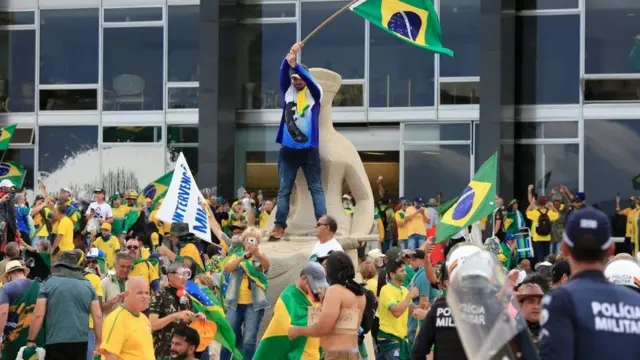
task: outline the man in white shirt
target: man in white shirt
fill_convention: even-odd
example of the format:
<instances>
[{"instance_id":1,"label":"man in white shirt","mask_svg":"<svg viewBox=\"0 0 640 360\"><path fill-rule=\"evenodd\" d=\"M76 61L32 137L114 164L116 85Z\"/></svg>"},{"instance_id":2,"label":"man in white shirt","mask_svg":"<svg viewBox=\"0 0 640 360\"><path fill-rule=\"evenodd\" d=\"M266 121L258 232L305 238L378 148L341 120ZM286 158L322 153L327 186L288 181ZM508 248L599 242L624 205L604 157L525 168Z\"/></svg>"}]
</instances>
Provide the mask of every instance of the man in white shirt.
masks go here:
<instances>
[{"instance_id":1,"label":"man in white shirt","mask_svg":"<svg viewBox=\"0 0 640 360\"><path fill-rule=\"evenodd\" d=\"M317 261L321 263L327 258L332 251L343 251L342 245L334 238L337 228L337 223L335 219L328 215L323 215L318 221L316 225L316 235L318 239L311 252L310 261Z\"/></svg>"},{"instance_id":2,"label":"man in white shirt","mask_svg":"<svg viewBox=\"0 0 640 360\"><path fill-rule=\"evenodd\" d=\"M86 230L92 234L98 230L103 222L112 223L113 219L113 215L111 206L105 202L105 194L104 189L98 188L93 191L97 200L90 204L85 214L87 221Z\"/></svg>"}]
</instances>

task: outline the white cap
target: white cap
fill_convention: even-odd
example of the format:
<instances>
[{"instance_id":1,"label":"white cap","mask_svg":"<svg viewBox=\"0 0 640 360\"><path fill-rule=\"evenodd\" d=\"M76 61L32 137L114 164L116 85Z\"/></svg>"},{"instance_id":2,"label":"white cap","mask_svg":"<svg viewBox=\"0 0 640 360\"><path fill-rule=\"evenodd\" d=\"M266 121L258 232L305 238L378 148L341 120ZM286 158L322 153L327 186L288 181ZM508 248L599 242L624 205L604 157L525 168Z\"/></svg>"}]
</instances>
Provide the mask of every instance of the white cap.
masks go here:
<instances>
[{"instance_id":1,"label":"white cap","mask_svg":"<svg viewBox=\"0 0 640 360\"><path fill-rule=\"evenodd\" d=\"M384 255L380 249L373 249L369 251L367 255L372 259L375 259L373 260L387 256L385 255Z\"/></svg>"},{"instance_id":2,"label":"white cap","mask_svg":"<svg viewBox=\"0 0 640 360\"><path fill-rule=\"evenodd\" d=\"M640 263L630 259L619 259L611 261L605 268L604 275L609 281L615 284L631 287L636 289L640 289Z\"/></svg>"},{"instance_id":3,"label":"white cap","mask_svg":"<svg viewBox=\"0 0 640 360\"><path fill-rule=\"evenodd\" d=\"M475 244L466 242L464 243L460 243L454 246L450 252L446 260L446 265L449 277L449 279L453 279L454 274L470 256L483 252L483 248ZM487 278L491 278L491 268L485 270L484 266L480 267L474 266L474 269L465 269L464 275L479 275Z\"/></svg>"},{"instance_id":4,"label":"white cap","mask_svg":"<svg viewBox=\"0 0 640 360\"><path fill-rule=\"evenodd\" d=\"M10 188L15 186L12 182L12 181L8 179L3 179L5 180L0 181L0 187L5 187Z\"/></svg>"}]
</instances>

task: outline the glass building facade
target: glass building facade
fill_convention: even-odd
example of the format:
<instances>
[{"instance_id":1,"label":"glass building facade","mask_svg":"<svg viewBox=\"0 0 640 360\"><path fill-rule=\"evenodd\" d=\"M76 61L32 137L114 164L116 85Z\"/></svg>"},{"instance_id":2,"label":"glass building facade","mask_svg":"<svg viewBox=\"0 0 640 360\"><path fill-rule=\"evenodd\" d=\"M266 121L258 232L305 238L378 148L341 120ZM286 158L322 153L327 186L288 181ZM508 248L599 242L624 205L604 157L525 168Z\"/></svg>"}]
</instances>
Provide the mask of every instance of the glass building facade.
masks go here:
<instances>
[{"instance_id":1,"label":"glass building facade","mask_svg":"<svg viewBox=\"0 0 640 360\"><path fill-rule=\"evenodd\" d=\"M509 0L435 0L443 30L443 43L457 53L453 58L435 55L397 40L352 13L344 13L311 38L301 53L300 61L310 67L323 67L340 73L344 81L333 105L334 126L357 147L372 183L381 174L391 196L430 197L441 191L447 197L457 195L489 152L501 151L501 193L522 198L528 184L548 179L548 188L561 184L587 193L588 201L612 210L616 193L627 196L634 192L632 180L640 171L636 154L640 148L640 2L632 0L526 0L512 10ZM0 122L18 124L19 130L4 160L18 160L29 172L27 188L42 180L49 186L104 186L108 189L146 184L170 167L176 153L183 151L203 187L217 185L230 197L240 185L274 194L278 186L276 166L278 147L274 140L280 118L279 65L291 45L305 36L348 1L288 0L246 0L238 3L218 0L63 0L0 0ZM497 65L491 61L495 43L503 58ZM492 21L501 23L496 39L490 38ZM503 12L496 18L486 10L492 6Z\"/></svg>"}]
</instances>

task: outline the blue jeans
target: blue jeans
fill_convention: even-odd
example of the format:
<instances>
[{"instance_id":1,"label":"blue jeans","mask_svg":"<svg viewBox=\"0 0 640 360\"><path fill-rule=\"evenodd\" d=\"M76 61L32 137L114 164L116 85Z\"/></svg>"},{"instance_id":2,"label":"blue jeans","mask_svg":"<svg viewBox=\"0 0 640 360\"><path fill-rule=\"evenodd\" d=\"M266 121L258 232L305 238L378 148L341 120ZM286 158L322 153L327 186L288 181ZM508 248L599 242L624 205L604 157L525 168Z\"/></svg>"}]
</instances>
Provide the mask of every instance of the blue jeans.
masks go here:
<instances>
[{"instance_id":1,"label":"blue jeans","mask_svg":"<svg viewBox=\"0 0 640 360\"><path fill-rule=\"evenodd\" d=\"M535 257L531 264L532 269L536 264L540 262L544 262L546 258L550 253L551 249L551 241L533 241L534 256Z\"/></svg>"},{"instance_id":2,"label":"blue jeans","mask_svg":"<svg viewBox=\"0 0 640 360\"><path fill-rule=\"evenodd\" d=\"M257 346L257 338L260 324L264 315L264 309L255 311L252 304L244 305L238 304L236 310L228 308L226 316L228 323L233 329L236 336L236 346L241 349L245 360L252 360ZM231 354L228 350L223 348L220 357L221 360L231 360Z\"/></svg>"},{"instance_id":3,"label":"blue jeans","mask_svg":"<svg viewBox=\"0 0 640 360\"><path fill-rule=\"evenodd\" d=\"M398 243L399 247L403 250L407 249L408 247L408 239L406 239L400 240L399 238Z\"/></svg>"},{"instance_id":4,"label":"blue jeans","mask_svg":"<svg viewBox=\"0 0 640 360\"><path fill-rule=\"evenodd\" d=\"M376 355L376 360L398 360L400 356L396 356L394 355L397 350L392 350L385 353L378 353L377 357Z\"/></svg>"},{"instance_id":5,"label":"blue jeans","mask_svg":"<svg viewBox=\"0 0 640 360\"><path fill-rule=\"evenodd\" d=\"M89 329L88 337L87 356L87 360L93 360L93 353L95 345L95 335L93 329Z\"/></svg>"},{"instance_id":6,"label":"blue jeans","mask_svg":"<svg viewBox=\"0 0 640 360\"><path fill-rule=\"evenodd\" d=\"M410 234L408 240L408 249L409 249L413 250L421 247L426 241L426 237L425 235L417 234Z\"/></svg>"},{"instance_id":7,"label":"blue jeans","mask_svg":"<svg viewBox=\"0 0 640 360\"><path fill-rule=\"evenodd\" d=\"M277 196L277 207L275 224L286 229L286 221L289 214L290 198L297 174L298 169L302 169L311 195L314 208L314 213L316 220L327 213L325 196L322 185L321 166L320 158L318 149L292 149L282 146L279 152L278 165L279 188Z\"/></svg>"},{"instance_id":8,"label":"blue jeans","mask_svg":"<svg viewBox=\"0 0 640 360\"><path fill-rule=\"evenodd\" d=\"M552 242L551 244L551 248L550 253L553 254L559 255L561 250L561 242Z\"/></svg>"}]
</instances>

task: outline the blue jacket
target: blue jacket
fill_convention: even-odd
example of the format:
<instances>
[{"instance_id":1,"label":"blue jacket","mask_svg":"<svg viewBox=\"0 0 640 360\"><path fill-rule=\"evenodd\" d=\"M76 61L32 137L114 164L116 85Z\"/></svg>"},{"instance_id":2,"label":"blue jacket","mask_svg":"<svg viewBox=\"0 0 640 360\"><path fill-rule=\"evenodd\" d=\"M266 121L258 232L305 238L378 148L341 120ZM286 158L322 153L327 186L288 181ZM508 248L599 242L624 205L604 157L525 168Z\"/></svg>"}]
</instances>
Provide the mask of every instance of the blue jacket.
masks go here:
<instances>
[{"instance_id":1,"label":"blue jacket","mask_svg":"<svg viewBox=\"0 0 640 360\"><path fill-rule=\"evenodd\" d=\"M283 60L280 70L280 86L283 97L283 110L279 130L277 136L276 142L286 147L296 149L301 149L318 148L319 144L319 116L322 97L322 90L318 83L314 80L310 73L297 63L294 69L296 72L306 84L305 92L307 92L307 102L309 106L301 115L299 112L297 101L298 90L293 86L290 75L291 68L286 60Z\"/></svg>"},{"instance_id":2,"label":"blue jacket","mask_svg":"<svg viewBox=\"0 0 640 360\"><path fill-rule=\"evenodd\" d=\"M570 281L562 287L555 289L542 299L543 308L540 317L541 330L539 340L540 360L571 360L640 359L640 294L625 287L608 282L601 271L585 271L574 275Z\"/></svg>"}]
</instances>

